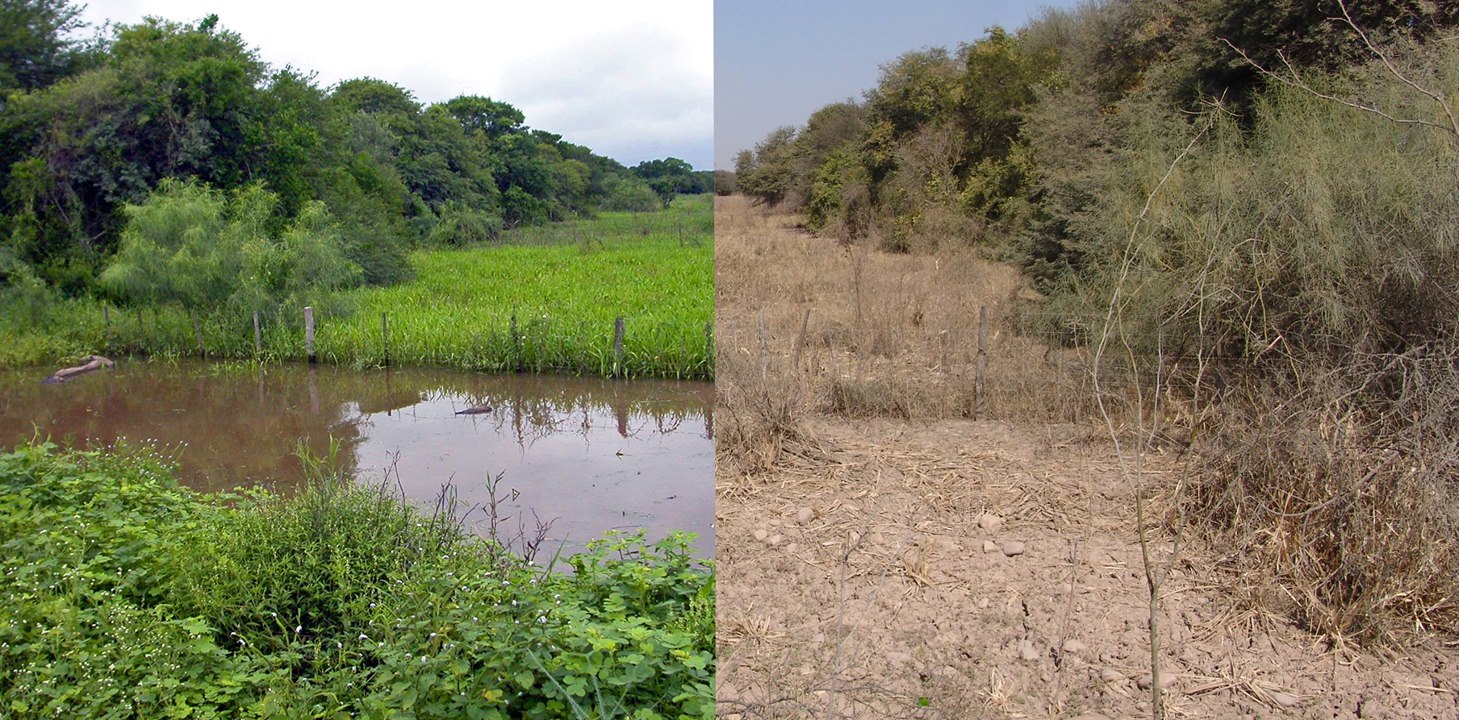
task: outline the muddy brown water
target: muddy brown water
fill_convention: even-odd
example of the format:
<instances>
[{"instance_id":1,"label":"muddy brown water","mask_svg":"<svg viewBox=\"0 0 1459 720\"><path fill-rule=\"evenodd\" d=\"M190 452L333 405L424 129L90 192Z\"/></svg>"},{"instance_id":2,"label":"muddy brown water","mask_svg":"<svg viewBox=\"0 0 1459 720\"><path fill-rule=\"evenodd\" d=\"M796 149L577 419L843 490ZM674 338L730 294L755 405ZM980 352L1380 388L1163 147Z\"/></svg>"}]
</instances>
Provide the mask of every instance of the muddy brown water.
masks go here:
<instances>
[{"instance_id":1,"label":"muddy brown water","mask_svg":"<svg viewBox=\"0 0 1459 720\"><path fill-rule=\"evenodd\" d=\"M53 369L0 371L0 445L6 448L38 438L68 447L105 448L119 442L151 445L177 459L181 484L206 492L257 484L288 495L306 482L297 451L302 445L318 456L337 443L336 465L354 471L359 482L386 482L428 508L446 484L452 485L462 509L487 506L487 480L500 474L498 514L510 528L533 528L537 518L553 521L546 544L570 554L608 530L645 528L652 540L679 529L696 533L698 554L713 557L713 384L700 382L628 381L542 376L505 376L431 369L353 370L325 366L281 365L258 369L247 365L121 361L116 370L92 373L58 386L38 383ZM465 515L468 525L483 533L486 515L480 508ZM492 411L458 416L459 411L484 406Z\"/></svg>"}]
</instances>

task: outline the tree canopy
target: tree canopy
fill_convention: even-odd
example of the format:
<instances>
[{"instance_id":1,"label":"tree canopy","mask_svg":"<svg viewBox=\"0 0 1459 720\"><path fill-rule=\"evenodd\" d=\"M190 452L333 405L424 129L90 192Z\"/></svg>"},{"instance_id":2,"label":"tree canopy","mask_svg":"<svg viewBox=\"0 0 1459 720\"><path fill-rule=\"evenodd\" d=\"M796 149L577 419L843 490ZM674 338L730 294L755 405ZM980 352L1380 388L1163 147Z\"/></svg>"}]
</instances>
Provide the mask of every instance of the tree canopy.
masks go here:
<instances>
[{"instance_id":1,"label":"tree canopy","mask_svg":"<svg viewBox=\"0 0 1459 720\"><path fill-rule=\"evenodd\" d=\"M504 228L589 215L601 208L650 210L643 198L708 190L708 181L674 158L644 163L655 170L647 176L544 130L528 127L523 111L501 100L467 94L435 104L423 103L408 89L378 78L356 78L322 89L311 74L292 68L273 68L215 15L189 25L157 18L111 28L108 36L80 41L79 6L65 0L0 0L0 134L0 245L9 261L67 294L115 290L96 285L99 274L125 246L129 225L148 215L154 194L163 206L189 194L263 192L271 199L261 232L275 239L327 215L345 256L366 283L391 283L408 276L407 251L419 245L493 240Z\"/></svg>"}]
</instances>

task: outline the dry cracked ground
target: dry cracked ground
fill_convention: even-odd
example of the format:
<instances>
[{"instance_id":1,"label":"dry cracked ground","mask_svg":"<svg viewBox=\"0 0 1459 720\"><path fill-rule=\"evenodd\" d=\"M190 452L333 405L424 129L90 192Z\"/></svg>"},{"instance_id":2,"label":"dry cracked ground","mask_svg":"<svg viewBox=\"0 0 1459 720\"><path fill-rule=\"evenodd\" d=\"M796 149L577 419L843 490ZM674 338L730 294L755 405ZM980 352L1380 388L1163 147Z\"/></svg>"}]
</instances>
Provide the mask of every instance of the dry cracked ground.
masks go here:
<instances>
[{"instance_id":1,"label":"dry cracked ground","mask_svg":"<svg viewBox=\"0 0 1459 720\"><path fill-rule=\"evenodd\" d=\"M988 341L989 420L960 418L976 344L976 307L987 305L997 319L1020 290L1010 272L961 255L893 256L844 247L795 229L792 216L767 213L732 197L717 207L717 323L721 352L721 453L717 479L719 715L724 718L1113 718L1151 716L1150 605L1135 516L1134 483L1173 487L1186 459L1175 449L1150 451L1134 479L1133 455L1123 459L1101 424L1080 420L1075 388L1049 378L1050 357L997 330ZM1459 648L1440 639L1395 655L1339 646L1299 630L1284 616L1250 600L1255 591L1218 548L1192 538L1180 545L1157 611L1164 707L1169 717L1459 718ZM1163 561L1175 546L1168 530L1151 523L1151 554ZM1162 498L1156 493L1150 515L1159 515Z\"/></svg>"}]
</instances>

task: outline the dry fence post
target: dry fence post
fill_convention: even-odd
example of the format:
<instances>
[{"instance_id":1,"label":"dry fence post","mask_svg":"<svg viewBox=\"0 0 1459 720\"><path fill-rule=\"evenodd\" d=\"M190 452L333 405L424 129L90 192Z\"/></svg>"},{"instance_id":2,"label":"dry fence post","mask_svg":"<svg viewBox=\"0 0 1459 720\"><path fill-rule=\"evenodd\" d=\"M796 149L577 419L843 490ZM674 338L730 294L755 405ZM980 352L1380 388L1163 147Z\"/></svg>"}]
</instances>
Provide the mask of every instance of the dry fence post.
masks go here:
<instances>
[{"instance_id":1,"label":"dry fence post","mask_svg":"<svg viewBox=\"0 0 1459 720\"><path fill-rule=\"evenodd\" d=\"M803 349L805 345L809 319L813 309L808 307L804 312L801 327L795 344L793 356L793 367L798 371L800 368L800 360Z\"/></svg>"},{"instance_id":2,"label":"dry fence post","mask_svg":"<svg viewBox=\"0 0 1459 720\"><path fill-rule=\"evenodd\" d=\"M252 314L255 346L255 355L260 356L262 351L261 336L261 329L259 313L256 309Z\"/></svg>"},{"instance_id":3,"label":"dry fence post","mask_svg":"<svg viewBox=\"0 0 1459 720\"><path fill-rule=\"evenodd\" d=\"M952 341L953 319L949 317L946 328L941 334L941 361L939 367L944 374L950 373L950 346Z\"/></svg>"},{"instance_id":4,"label":"dry fence post","mask_svg":"<svg viewBox=\"0 0 1459 720\"><path fill-rule=\"evenodd\" d=\"M768 368L767 333L763 308L758 314L759 348L759 357L762 374L762 383L768 379Z\"/></svg>"},{"instance_id":5,"label":"dry fence post","mask_svg":"<svg viewBox=\"0 0 1459 720\"><path fill-rule=\"evenodd\" d=\"M988 311L986 306L980 306L979 315L979 323L978 346L975 369L976 408L975 413L977 419L986 419L987 405L985 386L985 376L987 360Z\"/></svg>"},{"instance_id":6,"label":"dry fence post","mask_svg":"<svg viewBox=\"0 0 1459 720\"><path fill-rule=\"evenodd\" d=\"M312 306L306 306L304 309L306 353L309 364L313 364L317 362L314 346L315 332L314 314Z\"/></svg>"}]
</instances>

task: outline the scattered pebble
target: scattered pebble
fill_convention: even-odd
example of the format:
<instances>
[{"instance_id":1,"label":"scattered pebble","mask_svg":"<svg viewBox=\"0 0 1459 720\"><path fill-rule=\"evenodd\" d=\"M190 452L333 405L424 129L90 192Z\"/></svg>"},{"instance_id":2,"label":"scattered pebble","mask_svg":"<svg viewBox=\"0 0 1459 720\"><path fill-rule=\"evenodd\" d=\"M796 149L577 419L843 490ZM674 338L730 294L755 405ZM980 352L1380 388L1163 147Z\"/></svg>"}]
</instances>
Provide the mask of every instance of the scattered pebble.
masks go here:
<instances>
[{"instance_id":1,"label":"scattered pebble","mask_svg":"<svg viewBox=\"0 0 1459 720\"><path fill-rule=\"evenodd\" d=\"M1004 523L1004 519L996 515L988 514L984 514L978 518L978 524L981 529L991 532L995 532L1001 528Z\"/></svg>"},{"instance_id":2,"label":"scattered pebble","mask_svg":"<svg viewBox=\"0 0 1459 720\"><path fill-rule=\"evenodd\" d=\"M1160 684L1163 690L1172 686L1178 681L1178 675L1172 672L1162 672L1160 680ZM1140 689L1149 689L1151 685L1151 676L1145 675L1137 680L1137 684Z\"/></svg>"},{"instance_id":3,"label":"scattered pebble","mask_svg":"<svg viewBox=\"0 0 1459 720\"><path fill-rule=\"evenodd\" d=\"M797 521L802 525L810 522L814 517L815 514L811 507L801 507L797 513Z\"/></svg>"},{"instance_id":4,"label":"scattered pebble","mask_svg":"<svg viewBox=\"0 0 1459 720\"><path fill-rule=\"evenodd\" d=\"M997 543L991 540L984 540L983 543L983 552L988 553L993 552L999 549Z\"/></svg>"},{"instance_id":5,"label":"scattered pebble","mask_svg":"<svg viewBox=\"0 0 1459 720\"><path fill-rule=\"evenodd\" d=\"M760 529L756 529L753 534L754 538L758 541L765 541L768 537L768 531L762 528Z\"/></svg>"},{"instance_id":6,"label":"scattered pebble","mask_svg":"<svg viewBox=\"0 0 1459 720\"><path fill-rule=\"evenodd\" d=\"M894 651L886 653L886 659L894 665L904 665L910 663L913 659L911 655L905 652Z\"/></svg>"},{"instance_id":7,"label":"scattered pebble","mask_svg":"<svg viewBox=\"0 0 1459 720\"><path fill-rule=\"evenodd\" d=\"M989 607L989 602L988 598L984 597L979 599L977 605L979 609L985 609Z\"/></svg>"},{"instance_id":8,"label":"scattered pebble","mask_svg":"<svg viewBox=\"0 0 1459 720\"><path fill-rule=\"evenodd\" d=\"M1100 673L1101 679L1107 683L1113 684L1121 681L1124 679L1124 675L1118 671L1112 668L1105 668Z\"/></svg>"},{"instance_id":9,"label":"scattered pebble","mask_svg":"<svg viewBox=\"0 0 1459 720\"><path fill-rule=\"evenodd\" d=\"M783 541L783 537L779 534L775 534L770 536L765 542L772 547L777 546Z\"/></svg>"},{"instance_id":10,"label":"scattered pebble","mask_svg":"<svg viewBox=\"0 0 1459 720\"><path fill-rule=\"evenodd\" d=\"M1005 556L1011 557L1023 554L1025 551L1025 542L1013 540L1002 543L1001 548Z\"/></svg>"},{"instance_id":11,"label":"scattered pebble","mask_svg":"<svg viewBox=\"0 0 1459 720\"><path fill-rule=\"evenodd\" d=\"M1078 655L1083 653L1087 650L1087 646L1084 642L1077 639L1068 639L1063 643L1062 648L1065 653L1074 654Z\"/></svg>"},{"instance_id":12,"label":"scattered pebble","mask_svg":"<svg viewBox=\"0 0 1459 720\"><path fill-rule=\"evenodd\" d=\"M1038 650L1030 640L1025 639L1020 642L1019 647L1019 653L1021 658L1025 661L1035 661L1040 658L1040 654Z\"/></svg>"}]
</instances>

